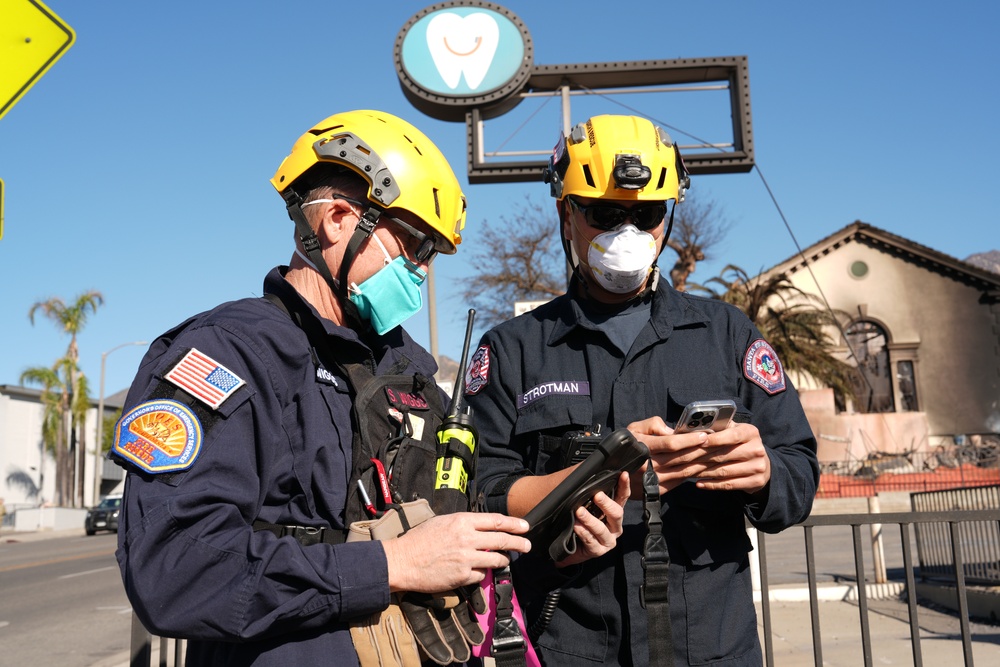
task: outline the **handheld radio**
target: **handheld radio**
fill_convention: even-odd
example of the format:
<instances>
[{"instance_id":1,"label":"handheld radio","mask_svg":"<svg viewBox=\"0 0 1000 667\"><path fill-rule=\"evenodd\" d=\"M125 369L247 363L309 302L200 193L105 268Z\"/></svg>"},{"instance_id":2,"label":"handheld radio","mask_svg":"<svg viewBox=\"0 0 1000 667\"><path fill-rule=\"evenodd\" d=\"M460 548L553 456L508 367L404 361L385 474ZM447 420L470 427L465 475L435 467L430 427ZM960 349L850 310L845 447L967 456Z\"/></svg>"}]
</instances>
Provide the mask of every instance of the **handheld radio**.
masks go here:
<instances>
[{"instance_id":1,"label":"handheld radio","mask_svg":"<svg viewBox=\"0 0 1000 667\"><path fill-rule=\"evenodd\" d=\"M478 435L472 423L469 406L462 407L465 384L465 367L470 345L475 314L475 310L471 308L468 312L468 319L463 350L450 404L444 420L437 433L438 445L438 456L436 464L435 493L435 505L444 501L447 496L454 496L456 501L460 500L455 493L448 493L449 489L460 494L463 510L467 508L466 494L470 477L474 469L474 455L478 439Z\"/></svg>"}]
</instances>

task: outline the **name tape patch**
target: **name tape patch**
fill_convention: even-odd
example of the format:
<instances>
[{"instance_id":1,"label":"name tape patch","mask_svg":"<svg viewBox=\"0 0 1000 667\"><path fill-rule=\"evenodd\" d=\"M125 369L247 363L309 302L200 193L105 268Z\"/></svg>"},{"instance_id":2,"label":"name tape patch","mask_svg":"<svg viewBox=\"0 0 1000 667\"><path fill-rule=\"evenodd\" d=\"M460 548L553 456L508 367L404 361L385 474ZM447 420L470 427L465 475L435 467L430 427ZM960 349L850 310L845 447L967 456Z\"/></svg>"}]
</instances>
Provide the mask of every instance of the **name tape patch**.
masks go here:
<instances>
[{"instance_id":1,"label":"name tape patch","mask_svg":"<svg viewBox=\"0 0 1000 667\"><path fill-rule=\"evenodd\" d=\"M140 404L121 418L116 426L113 450L116 454L146 471L153 474L186 470L192 465L200 453L203 436L201 423L188 406L174 400L152 400Z\"/></svg>"},{"instance_id":2,"label":"name tape patch","mask_svg":"<svg viewBox=\"0 0 1000 667\"><path fill-rule=\"evenodd\" d=\"M590 396L590 387L589 382L581 381L553 381L541 384L533 388L518 396L518 409L522 408L534 401L545 396L554 395L575 395Z\"/></svg>"},{"instance_id":3,"label":"name tape patch","mask_svg":"<svg viewBox=\"0 0 1000 667\"><path fill-rule=\"evenodd\" d=\"M745 355L744 364L744 371L745 377L762 388L769 394L773 395L785 390L786 386L785 378L780 360L771 345L762 339L758 339L750 345Z\"/></svg>"}]
</instances>

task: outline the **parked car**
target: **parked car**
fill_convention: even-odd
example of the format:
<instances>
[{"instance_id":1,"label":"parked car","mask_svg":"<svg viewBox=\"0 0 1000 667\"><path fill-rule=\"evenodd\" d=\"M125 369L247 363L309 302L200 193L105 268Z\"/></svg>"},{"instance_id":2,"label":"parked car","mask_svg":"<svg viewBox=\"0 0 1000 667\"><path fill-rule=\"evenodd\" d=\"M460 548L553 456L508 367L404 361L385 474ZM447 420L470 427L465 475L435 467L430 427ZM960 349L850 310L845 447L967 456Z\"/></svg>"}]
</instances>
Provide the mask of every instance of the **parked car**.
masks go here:
<instances>
[{"instance_id":1,"label":"parked car","mask_svg":"<svg viewBox=\"0 0 1000 667\"><path fill-rule=\"evenodd\" d=\"M108 530L113 532L117 532L118 526L120 507L122 500L122 495L109 495L102 500L98 506L88 509L85 521L85 530L87 535L93 535L100 530Z\"/></svg>"}]
</instances>

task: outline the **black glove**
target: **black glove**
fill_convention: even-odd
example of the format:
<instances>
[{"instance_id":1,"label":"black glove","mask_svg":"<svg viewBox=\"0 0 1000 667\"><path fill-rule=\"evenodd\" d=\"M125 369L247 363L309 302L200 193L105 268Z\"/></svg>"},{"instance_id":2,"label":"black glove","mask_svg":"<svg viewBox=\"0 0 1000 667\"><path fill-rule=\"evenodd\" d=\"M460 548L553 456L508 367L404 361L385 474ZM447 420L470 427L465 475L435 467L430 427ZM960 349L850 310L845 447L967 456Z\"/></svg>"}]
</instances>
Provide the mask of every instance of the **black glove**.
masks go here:
<instances>
[{"instance_id":1,"label":"black glove","mask_svg":"<svg viewBox=\"0 0 1000 667\"><path fill-rule=\"evenodd\" d=\"M439 664L446 665L455 662L467 662L471 656L471 647L481 645L485 640L485 633L476 620L474 612L482 614L486 613L486 601L480 586L476 585L441 594L405 593L399 603L405 617L412 630L417 642L430 659Z\"/></svg>"}]
</instances>

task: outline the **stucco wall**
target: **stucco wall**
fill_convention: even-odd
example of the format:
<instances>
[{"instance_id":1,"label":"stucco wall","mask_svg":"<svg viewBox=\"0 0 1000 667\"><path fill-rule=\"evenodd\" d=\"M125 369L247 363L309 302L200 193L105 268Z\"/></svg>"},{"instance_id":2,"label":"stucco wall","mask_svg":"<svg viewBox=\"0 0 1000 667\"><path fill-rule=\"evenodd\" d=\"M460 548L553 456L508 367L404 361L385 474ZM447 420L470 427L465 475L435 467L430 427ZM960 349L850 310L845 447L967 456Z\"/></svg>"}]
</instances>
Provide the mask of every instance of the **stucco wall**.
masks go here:
<instances>
[{"instance_id":1,"label":"stucco wall","mask_svg":"<svg viewBox=\"0 0 1000 667\"><path fill-rule=\"evenodd\" d=\"M812 270L832 308L848 312L854 320L863 317L877 322L887 329L892 367L901 356L914 359L918 406L925 414L930 438L994 431L996 427L991 421L1000 418L1000 343L998 339L998 308L982 302L982 291L952 276L931 269L920 259L864 241L852 240L818 258L812 265ZM790 276L795 285L808 292L817 293L816 283L807 271L798 271ZM863 261L869 268L867 275L860 279L851 275L850 268L855 261Z\"/></svg>"},{"instance_id":2,"label":"stucco wall","mask_svg":"<svg viewBox=\"0 0 1000 667\"><path fill-rule=\"evenodd\" d=\"M929 450L936 442L931 442L926 414L922 412L880 413L868 414L835 412L832 388L814 390L801 390L800 397L808 420L818 443L817 455L821 462L837 462L848 464L866 460L871 454L890 454Z\"/></svg>"},{"instance_id":3,"label":"stucco wall","mask_svg":"<svg viewBox=\"0 0 1000 667\"><path fill-rule=\"evenodd\" d=\"M52 456L43 452L41 440L42 418L42 409L38 402L0 393L0 495L8 506L15 504L32 504L53 499L55 490L55 464ZM32 496L30 487L17 482L17 478L21 475L26 475L36 487L42 482L39 495Z\"/></svg>"}]
</instances>

